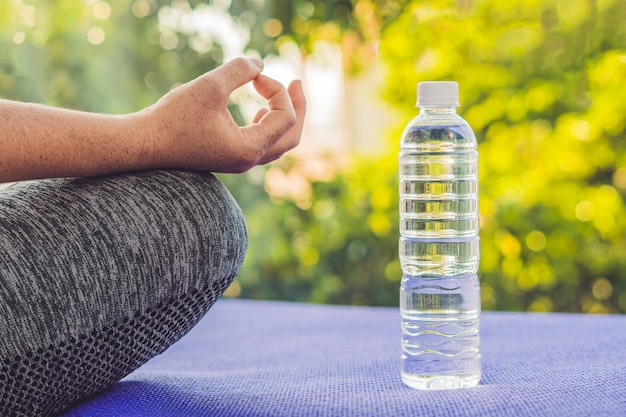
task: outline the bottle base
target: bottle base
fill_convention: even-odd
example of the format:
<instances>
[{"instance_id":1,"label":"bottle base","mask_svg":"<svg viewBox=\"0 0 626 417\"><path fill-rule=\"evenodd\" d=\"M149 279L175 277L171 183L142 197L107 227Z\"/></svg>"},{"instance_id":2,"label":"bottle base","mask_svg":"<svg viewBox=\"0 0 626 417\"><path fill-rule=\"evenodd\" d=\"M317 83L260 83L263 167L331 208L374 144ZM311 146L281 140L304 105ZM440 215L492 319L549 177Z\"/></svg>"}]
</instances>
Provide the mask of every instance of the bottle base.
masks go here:
<instances>
[{"instance_id":1,"label":"bottle base","mask_svg":"<svg viewBox=\"0 0 626 417\"><path fill-rule=\"evenodd\" d=\"M443 390L469 388L476 386L480 382L481 374L459 375L418 375L402 373L402 380L404 384L411 388L421 390Z\"/></svg>"}]
</instances>

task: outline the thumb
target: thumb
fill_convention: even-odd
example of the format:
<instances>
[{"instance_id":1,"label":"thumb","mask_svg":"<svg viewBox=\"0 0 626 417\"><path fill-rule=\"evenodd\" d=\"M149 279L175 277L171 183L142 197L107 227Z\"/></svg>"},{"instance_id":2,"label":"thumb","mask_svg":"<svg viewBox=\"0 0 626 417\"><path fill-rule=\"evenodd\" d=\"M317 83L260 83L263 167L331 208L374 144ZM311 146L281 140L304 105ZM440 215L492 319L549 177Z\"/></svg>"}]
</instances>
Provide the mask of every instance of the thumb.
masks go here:
<instances>
[{"instance_id":1,"label":"thumb","mask_svg":"<svg viewBox=\"0 0 626 417\"><path fill-rule=\"evenodd\" d=\"M247 58L239 57L227 62L206 74L206 78L211 77L221 88L226 95L230 95L231 92L256 78L262 70L264 65L260 58Z\"/></svg>"}]
</instances>

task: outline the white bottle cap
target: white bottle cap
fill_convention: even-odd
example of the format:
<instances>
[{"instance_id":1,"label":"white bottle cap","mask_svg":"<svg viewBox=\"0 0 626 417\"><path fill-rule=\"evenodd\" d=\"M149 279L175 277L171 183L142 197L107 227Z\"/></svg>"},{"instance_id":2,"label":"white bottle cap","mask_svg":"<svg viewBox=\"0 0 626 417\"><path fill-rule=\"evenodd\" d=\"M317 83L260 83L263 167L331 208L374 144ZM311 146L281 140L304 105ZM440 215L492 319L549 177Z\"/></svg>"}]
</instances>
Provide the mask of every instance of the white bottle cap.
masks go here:
<instances>
[{"instance_id":1,"label":"white bottle cap","mask_svg":"<svg viewBox=\"0 0 626 417\"><path fill-rule=\"evenodd\" d=\"M459 107L458 92L458 83L451 81L430 81L428 82L422 82L418 83L417 94L417 106L424 107Z\"/></svg>"}]
</instances>

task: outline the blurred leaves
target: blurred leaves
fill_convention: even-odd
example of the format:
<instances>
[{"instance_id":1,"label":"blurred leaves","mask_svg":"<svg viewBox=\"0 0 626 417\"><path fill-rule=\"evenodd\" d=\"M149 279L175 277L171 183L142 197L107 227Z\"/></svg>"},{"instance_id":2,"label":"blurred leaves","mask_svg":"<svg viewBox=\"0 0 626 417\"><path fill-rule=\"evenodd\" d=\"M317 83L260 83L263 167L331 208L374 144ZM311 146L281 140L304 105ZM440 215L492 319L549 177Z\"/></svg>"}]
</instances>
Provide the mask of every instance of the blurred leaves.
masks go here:
<instances>
[{"instance_id":1,"label":"blurred leaves","mask_svg":"<svg viewBox=\"0 0 626 417\"><path fill-rule=\"evenodd\" d=\"M184 44L169 45L161 30L158 13L159 9L170 2L151 0L84 0L80 1L68 0L13 0L0 3L0 96L92 111L120 113L133 111L153 103L176 84L198 76L222 62L209 54L201 54Z\"/></svg>"},{"instance_id":2,"label":"blurred leaves","mask_svg":"<svg viewBox=\"0 0 626 417\"><path fill-rule=\"evenodd\" d=\"M620 0L296 0L107 0L13 0L0 2L0 96L94 111L118 113L133 111L152 103L174 86L202 74L234 55L246 52L263 56L278 53L284 43L295 42L306 56L320 40L340 45L347 74L358 74L376 61L384 66L384 79L373 89L408 122L415 114L415 88L418 81L451 79L460 82L462 114L474 128L480 143L481 274L484 309L548 311L626 312L626 25L626 3ZM375 155L332 155L304 160L287 159L241 176L222 176L247 214L251 245L244 268L228 294L259 298L274 298L331 303L396 305L401 272L397 260L397 145L403 125L390 126L383 151Z\"/></svg>"},{"instance_id":3,"label":"blurred leaves","mask_svg":"<svg viewBox=\"0 0 626 417\"><path fill-rule=\"evenodd\" d=\"M624 201L626 194L625 112L626 102L626 30L619 23L626 15L626 3L615 1L440 1L407 1L398 17L387 22L380 36L380 59L386 69L381 88L384 99L410 120L415 114L415 85L422 80L458 80L461 87L462 113L475 129L480 141L481 222L483 307L487 309L544 311L626 312L626 221ZM395 304L399 275L395 249L397 237L396 176L397 143L401 126L390 126L387 150L383 156L353 157L350 167L339 171L330 182L312 181L311 203L304 208L289 198L277 203L297 229L292 232L275 224L259 233L263 236L283 239L281 247L315 251L316 269L305 268L306 260L293 257L292 267L282 261L275 264L286 277L298 277L300 289L291 292L285 280L276 285L276 297L324 302L365 302L371 304ZM267 261L251 248L252 263L259 278L278 274L261 266ZM335 203L329 219L312 217L331 201ZM329 239L330 231L313 233L330 224L338 240ZM242 295L255 296L246 292L246 274L242 274ZM324 287L327 279L335 285Z\"/></svg>"},{"instance_id":4,"label":"blurred leaves","mask_svg":"<svg viewBox=\"0 0 626 417\"><path fill-rule=\"evenodd\" d=\"M397 296L401 274L397 253L397 195L395 155L390 155L386 160L378 160L355 158L346 169L345 164L331 158L302 161L283 161L264 172L266 185L271 199L255 198L253 204L246 210L251 241L246 261L239 277L240 295L244 297L284 299L328 303L341 303L391 305L397 304ZM301 182L310 184L309 194L289 193L289 186ZM239 187L233 187L237 200L241 202L251 190L244 191ZM225 176L225 182L235 181L235 177ZM257 175L259 169L247 175Z\"/></svg>"},{"instance_id":5,"label":"blurred leaves","mask_svg":"<svg viewBox=\"0 0 626 417\"><path fill-rule=\"evenodd\" d=\"M479 136L482 233L482 265L483 299L485 308L604 312L626 311L626 259L623 255L626 246L623 177L625 158L626 31L617 22L626 17L626 4L618 1L528 1L498 1L464 2L464 8L456 1L411 2L402 16L391 25L382 37L381 53L389 74L384 85L386 99L411 115L414 98L414 87L419 80L458 79L461 88L462 112ZM597 286L607 291L596 295L593 289Z\"/></svg>"}]
</instances>

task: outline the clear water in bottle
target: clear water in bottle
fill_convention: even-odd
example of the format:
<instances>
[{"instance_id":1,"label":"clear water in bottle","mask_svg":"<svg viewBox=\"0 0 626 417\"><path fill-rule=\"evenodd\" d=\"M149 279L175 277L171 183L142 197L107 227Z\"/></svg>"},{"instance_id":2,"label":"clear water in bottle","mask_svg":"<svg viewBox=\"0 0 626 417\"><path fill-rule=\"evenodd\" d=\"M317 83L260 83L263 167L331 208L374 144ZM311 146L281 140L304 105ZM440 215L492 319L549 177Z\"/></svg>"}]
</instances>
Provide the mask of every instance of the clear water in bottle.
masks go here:
<instances>
[{"instance_id":1,"label":"clear water in bottle","mask_svg":"<svg viewBox=\"0 0 626 417\"><path fill-rule=\"evenodd\" d=\"M403 133L399 161L400 227L399 254L403 274L400 291L400 305L402 321L402 380L410 387L421 389L449 389L475 386L479 381L481 374L479 342L480 288L477 273L480 254L479 240L477 162L476 139L469 125L455 113L457 97L450 98L458 87L447 85L441 90L441 83L429 83L425 91L420 91L420 115L409 124ZM442 90L445 94L441 100L437 96Z\"/></svg>"}]
</instances>

